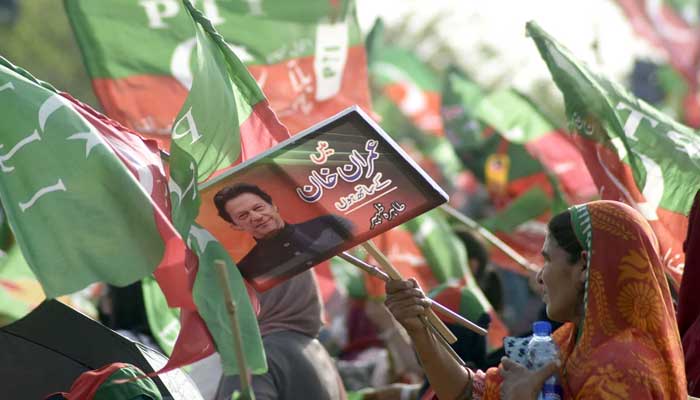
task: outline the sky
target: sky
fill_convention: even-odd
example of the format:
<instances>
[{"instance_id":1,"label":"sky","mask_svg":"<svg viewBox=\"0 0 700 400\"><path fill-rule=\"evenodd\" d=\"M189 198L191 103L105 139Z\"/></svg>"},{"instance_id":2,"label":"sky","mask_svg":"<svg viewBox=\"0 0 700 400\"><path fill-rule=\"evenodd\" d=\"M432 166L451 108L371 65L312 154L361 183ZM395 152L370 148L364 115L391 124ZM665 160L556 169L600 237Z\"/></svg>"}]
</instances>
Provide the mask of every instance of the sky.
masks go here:
<instances>
[{"instance_id":1,"label":"sky","mask_svg":"<svg viewBox=\"0 0 700 400\"><path fill-rule=\"evenodd\" d=\"M411 29L418 30L438 14L441 22L435 39L417 46L423 57L429 57L437 42L446 43L458 56L456 62L478 82L486 86L513 86L528 94L537 82L547 82L549 94L561 97L551 81L551 77L532 40L525 36L525 22L533 20L590 66L624 85L631 70L636 56L659 61L663 55L633 32L626 18L613 0L490 0L486 1L460 0L357 0L358 16L363 31L368 32L376 17L381 17L389 27L409 21ZM485 46L493 48L495 56L487 57L479 49ZM599 44L598 56L591 46L597 39Z\"/></svg>"}]
</instances>

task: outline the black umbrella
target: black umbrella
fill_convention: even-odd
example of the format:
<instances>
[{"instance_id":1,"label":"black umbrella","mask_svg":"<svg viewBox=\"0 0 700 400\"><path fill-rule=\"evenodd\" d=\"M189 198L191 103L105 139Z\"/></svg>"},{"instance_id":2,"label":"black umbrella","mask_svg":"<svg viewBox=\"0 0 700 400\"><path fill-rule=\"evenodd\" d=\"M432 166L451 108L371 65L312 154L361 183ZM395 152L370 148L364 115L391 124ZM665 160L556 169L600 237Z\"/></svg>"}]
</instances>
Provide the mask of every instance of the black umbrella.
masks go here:
<instances>
[{"instance_id":1,"label":"black umbrella","mask_svg":"<svg viewBox=\"0 0 700 400\"><path fill-rule=\"evenodd\" d=\"M25 317L0 329L0 380L3 384L2 397L9 399L43 399L50 393L69 390L74 380L82 373L116 362L131 363L148 374L164 366L168 359L156 351L124 337L86 316L55 300L44 302ZM201 395L189 377L176 370L153 378L164 399L202 400Z\"/></svg>"}]
</instances>

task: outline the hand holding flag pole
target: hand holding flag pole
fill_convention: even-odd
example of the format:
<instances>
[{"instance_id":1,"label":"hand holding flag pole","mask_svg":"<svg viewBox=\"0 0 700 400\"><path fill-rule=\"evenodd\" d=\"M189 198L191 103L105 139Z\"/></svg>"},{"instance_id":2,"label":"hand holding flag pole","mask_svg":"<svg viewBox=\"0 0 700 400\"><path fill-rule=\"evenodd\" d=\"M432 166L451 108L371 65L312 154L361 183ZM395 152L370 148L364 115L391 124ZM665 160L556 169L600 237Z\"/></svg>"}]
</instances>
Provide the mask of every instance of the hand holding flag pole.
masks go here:
<instances>
[{"instance_id":1,"label":"hand holding flag pole","mask_svg":"<svg viewBox=\"0 0 700 400\"><path fill-rule=\"evenodd\" d=\"M439 208L448 215L464 225L468 228L477 232L480 234L493 245L502 251L516 262L527 271L537 273L541 267L535 264L530 262L524 257L492 233L472 219L447 204L443 204Z\"/></svg>"},{"instance_id":2,"label":"hand holding flag pole","mask_svg":"<svg viewBox=\"0 0 700 400\"><path fill-rule=\"evenodd\" d=\"M229 285L228 273L225 262L221 260L216 260L215 263L217 271L219 275L219 282L224 293L225 303L230 321L237 361L240 373L239 375L241 386L237 399L244 400L255 400L250 381L250 375L246 363L243 346L243 342L236 314L236 306L231 293L231 289Z\"/></svg>"},{"instance_id":3,"label":"hand holding flag pole","mask_svg":"<svg viewBox=\"0 0 700 400\"><path fill-rule=\"evenodd\" d=\"M441 314L449 316L462 326L480 335L484 336L488 333L486 329L483 328L451 310L445 306L431 299L428 299L433 309ZM345 252L338 254L340 258L385 282L391 279L388 274L377 267L365 262L349 253Z\"/></svg>"},{"instance_id":4,"label":"hand holding flag pole","mask_svg":"<svg viewBox=\"0 0 700 400\"><path fill-rule=\"evenodd\" d=\"M459 324L473 332L485 337L488 331L432 299L428 299L430 302L430 306L436 311L444 315L451 317ZM337 255L344 260L373 276L380 279L385 282L389 281L391 278L383 271L373 265L367 263L347 252L343 252Z\"/></svg>"},{"instance_id":5,"label":"hand holding flag pole","mask_svg":"<svg viewBox=\"0 0 700 400\"><path fill-rule=\"evenodd\" d=\"M403 278L399 272L395 268L388 259L376 246L370 239L362 244L362 247L375 259L388 275L390 279L399 280L403 280ZM452 344L457 341L457 339L432 310L429 310L427 318L429 323L426 326L432 325L448 343Z\"/></svg>"}]
</instances>

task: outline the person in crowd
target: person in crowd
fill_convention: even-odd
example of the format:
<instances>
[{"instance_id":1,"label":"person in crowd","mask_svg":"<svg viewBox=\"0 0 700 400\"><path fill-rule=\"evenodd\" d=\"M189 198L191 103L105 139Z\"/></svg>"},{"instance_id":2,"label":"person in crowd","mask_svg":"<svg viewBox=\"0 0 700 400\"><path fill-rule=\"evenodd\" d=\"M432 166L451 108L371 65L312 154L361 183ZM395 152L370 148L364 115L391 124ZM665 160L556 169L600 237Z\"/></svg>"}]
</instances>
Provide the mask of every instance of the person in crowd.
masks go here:
<instances>
[{"instance_id":1,"label":"person in crowd","mask_svg":"<svg viewBox=\"0 0 700 400\"><path fill-rule=\"evenodd\" d=\"M679 294L678 314L677 314L679 330L682 338L685 358L685 368L687 376L689 394L700 398L700 299L698 295L700 291L700 190L696 194L690 214L687 235L684 243L685 259L685 266Z\"/></svg>"},{"instance_id":2,"label":"person in crowd","mask_svg":"<svg viewBox=\"0 0 700 400\"><path fill-rule=\"evenodd\" d=\"M658 242L647 221L634 209L622 203L611 201L596 201L573 207L551 219L542 253L546 261L537 278L542 288L549 318L565 323L552 335L560 350L560 359L532 372L504 356L500 368L492 368L484 372L463 368L443 349L419 317L425 314L429 306L424 294L413 280L387 282L387 307L411 336L432 387L440 399L536 399L544 381L555 372L560 375L565 398L682 399L687 397L687 391L682 348L668 286L659 255Z\"/></svg>"},{"instance_id":3,"label":"person in crowd","mask_svg":"<svg viewBox=\"0 0 700 400\"><path fill-rule=\"evenodd\" d=\"M455 229L455 232L466 248L468 256L470 269L478 284L496 312L502 313L504 302L503 285L497 272L490 263L490 259L487 247L482 238L471 231L466 229Z\"/></svg>"},{"instance_id":4,"label":"person in crowd","mask_svg":"<svg viewBox=\"0 0 700 400\"><path fill-rule=\"evenodd\" d=\"M268 372L262 375L253 375L252 380L252 387L257 400L294 400L298 399L337 400L346 398L345 390L332 359L317 337L322 325L322 309L316 281L312 271L308 270L258 295L260 306L258 320L268 365ZM239 389L239 376L223 376L215 398L219 400L229 400L233 392Z\"/></svg>"},{"instance_id":5,"label":"person in crowd","mask_svg":"<svg viewBox=\"0 0 700 400\"><path fill-rule=\"evenodd\" d=\"M110 285L105 286L105 291L98 304L98 316L99 320L102 324L128 338L165 353L157 343L150 328L144 302L141 281L122 287Z\"/></svg>"},{"instance_id":6,"label":"person in crowd","mask_svg":"<svg viewBox=\"0 0 700 400\"><path fill-rule=\"evenodd\" d=\"M221 189L215 196L214 202L220 217L229 223L233 229L249 233L256 241L255 246L236 264L246 280L258 280L263 281L277 277L287 277L308 269L325 259L336 249L352 236L353 227L351 222L344 218L330 214L319 216L310 220L296 224L287 223L281 215L271 196L256 185L244 183L238 183Z\"/></svg>"}]
</instances>

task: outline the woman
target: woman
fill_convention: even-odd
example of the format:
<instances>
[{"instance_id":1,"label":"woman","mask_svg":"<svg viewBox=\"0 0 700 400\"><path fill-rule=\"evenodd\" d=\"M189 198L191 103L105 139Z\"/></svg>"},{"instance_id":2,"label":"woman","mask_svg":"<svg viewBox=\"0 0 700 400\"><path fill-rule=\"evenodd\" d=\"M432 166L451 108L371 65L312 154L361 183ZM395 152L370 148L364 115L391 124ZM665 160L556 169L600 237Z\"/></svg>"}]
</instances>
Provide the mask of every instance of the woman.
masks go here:
<instances>
[{"instance_id":1,"label":"woman","mask_svg":"<svg viewBox=\"0 0 700 400\"><path fill-rule=\"evenodd\" d=\"M387 306L412 337L431 384L440 399L474 398L479 399L534 399L548 375L557 370L561 377L565 398L589 399L686 399L687 393L681 345L668 286L658 253L658 243L649 225L640 214L627 205L610 201L597 201L572 208L554 217L549 224L549 231L542 251L545 263L537 278L543 289L548 316L553 320L566 323L553 334L561 352L560 362L543 367L541 371L529 371L504 357L499 369L473 372L459 366L437 343L418 317L426 311L428 304L423 294L411 280L387 283Z\"/></svg>"}]
</instances>

